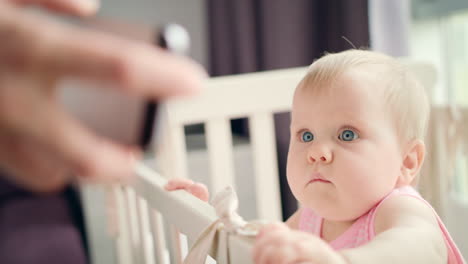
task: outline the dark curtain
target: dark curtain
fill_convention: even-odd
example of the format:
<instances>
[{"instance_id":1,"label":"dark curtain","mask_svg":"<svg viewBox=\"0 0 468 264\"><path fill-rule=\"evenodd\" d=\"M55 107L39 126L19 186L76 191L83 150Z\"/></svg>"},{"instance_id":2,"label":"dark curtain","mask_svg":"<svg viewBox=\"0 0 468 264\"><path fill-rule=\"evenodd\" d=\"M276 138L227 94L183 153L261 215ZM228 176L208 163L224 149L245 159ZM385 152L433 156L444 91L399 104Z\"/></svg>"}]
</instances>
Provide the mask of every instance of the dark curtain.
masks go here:
<instances>
[{"instance_id":1,"label":"dark curtain","mask_svg":"<svg viewBox=\"0 0 468 264\"><path fill-rule=\"evenodd\" d=\"M20 264L24 263L51 264L65 263L70 264L89 264L87 243L85 238L82 212L77 192L71 186L60 192L48 194L35 194L29 191L25 190L6 180L5 173L0 171L0 262Z\"/></svg>"},{"instance_id":2,"label":"dark curtain","mask_svg":"<svg viewBox=\"0 0 468 264\"><path fill-rule=\"evenodd\" d=\"M326 51L335 52L355 47L369 47L368 6L367 0L321 0L235 0L208 0L208 17L210 41L210 72L212 76L216 76L293 67L309 65ZM297 203L288 187L285 173L286 169L286 160L289 141L289 113L275 115L275 125L276 131L282 202L284 219L288 218L297 208ZM242 133L246 132L246 121L240 120L232 124L234 131Z\"/></svg>"}]
</instances>

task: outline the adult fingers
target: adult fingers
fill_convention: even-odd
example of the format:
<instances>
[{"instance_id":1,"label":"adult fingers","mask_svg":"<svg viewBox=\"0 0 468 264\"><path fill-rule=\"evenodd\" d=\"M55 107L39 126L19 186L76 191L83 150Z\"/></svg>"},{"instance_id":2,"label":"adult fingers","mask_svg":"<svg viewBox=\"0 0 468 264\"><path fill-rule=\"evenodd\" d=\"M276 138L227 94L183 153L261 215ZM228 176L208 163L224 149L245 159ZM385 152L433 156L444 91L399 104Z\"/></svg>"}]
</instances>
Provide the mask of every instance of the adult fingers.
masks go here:
<instances>
[{"instance_id":1,"label":"adult fingers","mask_svg":"<svg viewBox=\"0 0 468 264\"><path fill-rule=\"evenodd\" d=\"M197 64L184 57L170 54L162 49L149 44L120 38L112 35L66 26L56 27L56 31L47 33L47 39L43 39L43 44L36 57L35 68L42 71L46 74L60 77L70 76L106 82L112 85L132 94L155 98L164 97L170 95L191 94L201 89L202 81L206 76L205 71Z\"/></svg>"},{"instance_id":2,"label":"adult fingers","mask_svg":"<svg viewBox=\"0 0 468 264\"><path fill-rule=\"evenodd\" d=\"M79 176L84 180L88 180L100 182L128 180L131 177L134 163L133 154L126 148L101 137L90 131L66 113L57 104L49 103L43 103L41 108L37 109L28 122L22 123L21 130L27 133L53 152L58 156L63 158L64 162L75 175Z\"/></svg>"},{"instance_id":3,"label":"adult fingers","mask_svg":"<svg viewBox=\"0 0 468 264\"><path fill-rule=\"evenodd\" d=\"M149 44L120 38L116 36L58 23L45 18L22 13L15 8L7 8L0 4L0 37L4 40L0 44L0 66L7 67L19 72L32 73L53 78L72 77L104 82L112 85L101 85L105 87L119 88L132 94L155 98L171 95L191 94L201 89L202 81L206 76L206 72L199 65L184 57L173 55Z\"/></svg>"},{"instance_id":4,"label":"adult fingers","mask_svg":"<svg viewBox=\"0 0 468 264\"><path fill-rule=\"evenodd\" d=\"M60 190L65 187L70 180L69 173L63 165L60 159L58 159L50 153L34 142L27 139L6 133L3 131L0 135L0 166L4 168L7 172L7 177L18 185L35 192L52 192Z\"/></svg>"},{"instance_id":5,"label":"adult fingers","mask_svg":"<svg viewBox=\"0 0 468 264\"><path fill-rule=\"evenodd\" d=\"M38 5L44 7L48 9L56 12L69 14L74 15L85 16L90 15L95 13L99 6L98 0L8 0L14 4L23 5Z\"/></svg>"},{"instance_id":6,"label":"adult fingers","mask_svg":"<svg viewBox=\"0 0 468 264\"><path fill-rule=\"evenodd\" d=\"M0 124L3 130L30 140L36 142L40 149L45 149L55 156L60 158L65 167L76 175L96 181L107 181L127 179L132 175L133 164L132 151L126 148L99 137L90 131L66 113L49 95L40 92L43 88L37 87L43 85L39 79L29 78L14 78L18 75L10 75L2 74L0 80Z\"/></svg>"},{"instance_id":7,"label":"adult fingers","mask_svg":"<svg viewBox=\"0 0 468 264\"><path fill-rule=\"evenodd\" d=\"M72 172L83 179L89 179L93 181L104 181L127 180L133 175L134 155L131 148L119 145L97 135L82 125L68 114L62 108L51 95L39 92L44 89L36 86L47 85L38 79L14 78L16 75L11 76L1 75L0 90L0 125L14 133L20 134L27 138L33 139L56 156L61 158L66 167Z\"/></svg>"},{"instance_id":8,"label":"adult fingers","mask_svg":"<svg viewBox=\"0 0 468 264\"><path fill-rule=\"evenodd\" d=\"M60 111L56 115L51 117L50 123L58 130L52 129L48 131L52 133L56 132L55 139L46 135L39 135L58 155L63 156L65 160L75 174L85 181L98 182L126 181L130 180L133 175L134 160L135 162L134 154L125 147L110 141L95 134L82 126L64 112Z\"/></svg>"}]
</instances>

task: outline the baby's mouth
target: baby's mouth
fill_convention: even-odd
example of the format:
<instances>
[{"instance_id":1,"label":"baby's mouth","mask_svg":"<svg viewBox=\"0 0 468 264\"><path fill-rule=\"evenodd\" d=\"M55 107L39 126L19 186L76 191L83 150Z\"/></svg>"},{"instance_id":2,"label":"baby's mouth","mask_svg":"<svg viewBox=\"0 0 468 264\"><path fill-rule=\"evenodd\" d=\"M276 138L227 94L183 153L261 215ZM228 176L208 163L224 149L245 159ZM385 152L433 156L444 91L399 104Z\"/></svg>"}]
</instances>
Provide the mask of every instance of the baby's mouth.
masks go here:
<instances>
[{"instance_id":1,"label":"baby's mouth","mask_svg":"<svg viewBox=\"0 0 468 264\"><path fill-rule=\"evenodd\" d=\"M315 172L311 174L310 179L308 183L331 183L331 181L327 180L322 174L318 172Z\"/></svg>"},{"instance_id":2,"label":"baby's mouth","mask_svg":"<svg viewBox=\"0 0 468 264\"><path fill-rule=\"evenodd\" d=\"M332 183L330 181L321 179L314 179L308 182L311 183L318 182L327 183Z\"/></svg>"}]
</instances>

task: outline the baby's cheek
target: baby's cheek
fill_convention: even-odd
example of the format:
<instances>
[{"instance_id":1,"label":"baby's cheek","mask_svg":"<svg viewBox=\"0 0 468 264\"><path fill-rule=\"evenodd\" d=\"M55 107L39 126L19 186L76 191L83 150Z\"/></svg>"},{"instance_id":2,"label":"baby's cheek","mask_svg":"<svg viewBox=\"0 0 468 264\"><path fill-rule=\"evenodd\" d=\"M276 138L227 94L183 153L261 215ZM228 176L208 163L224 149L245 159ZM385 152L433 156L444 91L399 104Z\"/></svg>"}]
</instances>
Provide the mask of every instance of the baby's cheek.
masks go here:
<instances>
[{"instance_id":1,"label":"baby's cheek","mask_svg":"<svg viewBox=\"0 0 468 264\"><path fill-rule=\"evenodd\" d=\"M345 206L349 208L354 208L353 211L365 211L382 197L382 191L381 184L376 176L376 172L372 170L365 164L354 163L354 164L347 166L347 170L342 171L343 177L340 177L340 184L339 188L342 193L342 201L348 204Z\"/></svg>"},{"instance_id":2,"label":"baby's cheek","mask_svg":"<svg viewBox=\"0 0 468 264\"><path fill-rule=\"evenodd\" d=\"M356 159L354 160L350 159L339 167L339 171L336 176L340 183L345 185L341 187L348 188L353 191L358 187L366 186L373 182L373 173L369 167L368 164Z\"/></svg>"},{"instance_id":3,"label":"baby's cheek","mask_svg":"<svg viewBox=\"0 0 468 264\"><path fill-rule=\"evenodd\" d=\"M303 191L305 178L305 174L298 164L294 164L291 162L289 162L287 168L287 178L288 184L296 199L298 199L300 195Z\"/></svg>"}]
</instances>

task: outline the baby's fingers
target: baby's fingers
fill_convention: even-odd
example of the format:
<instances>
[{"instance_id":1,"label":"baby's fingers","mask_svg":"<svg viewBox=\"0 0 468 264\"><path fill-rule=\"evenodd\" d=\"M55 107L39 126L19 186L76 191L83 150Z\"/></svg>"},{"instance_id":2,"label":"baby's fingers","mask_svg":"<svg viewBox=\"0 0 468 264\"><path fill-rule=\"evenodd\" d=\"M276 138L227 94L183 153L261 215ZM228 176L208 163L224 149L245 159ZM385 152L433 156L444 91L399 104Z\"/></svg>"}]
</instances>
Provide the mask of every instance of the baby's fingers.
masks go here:
<instances>
[{"instance_id":1,"label":"baby's fingers","mask_svg":"<svg viewBox=\"0 0 468 264\"><path fill-rule=\"evenodd\" d=\"M185 178L173 178L169 180L164 187L166 191L172 191L182 189L186 189L195 182L192 181L192 180Z\"/></svg>"},{"instance_id":2,"label":"baby's fingers","mask_svg":"<svg viewBox=\"0 0 468 264\"><path fill-rule=\"evenodd\" d=\"M275 223L268 224L261 228L256 238L257 238L257 240L261 239L265 234L271 234L275 232L279 232L286 231L289 229L286 224L285 224L281 222L273 222Z\"/></svg>"},{"instance_id":3,"label":"baby's fingers","mask_svg":"<svg viewBox=\"0 0 468 264\"><path fill-rule=\"evenodd\" d=\"M255 263L277 263L271 261L279 259L276 257L280 250L283 250L287 245L287 241L289 237L289 229L282 224L278 222L278 223L269 224L262 228L256 238L254 246L252 250L252 255Z\"/></svg>"},{"instance_id":4,"label":"baby's fingers","mask_svg":"<svg viewBox=\"0 0 468 264\"><path fill-rule=\"evenodd\" d=\"M203 184L199 183L195 183L191 180L186 178L174 178L169 180L167 184L164 186L165 190L170 191L179 190L181 189L185 190L191 194L205 202L208 201L209 197L209 193L207 187Z\"/></svg>"},{"instance_id":5,"label":"baby's fingers","mask_svg":"<svg viewBox=\"0 0 468 264\"><path fill-rule=\"evenodd\" d=\"M190 193L201 200L207 202L209 199L209 193L207 188L204 184L198 183L194 183L193 185L189 186L190 187L186 190Z\"/></svg>"}]
</instances>

